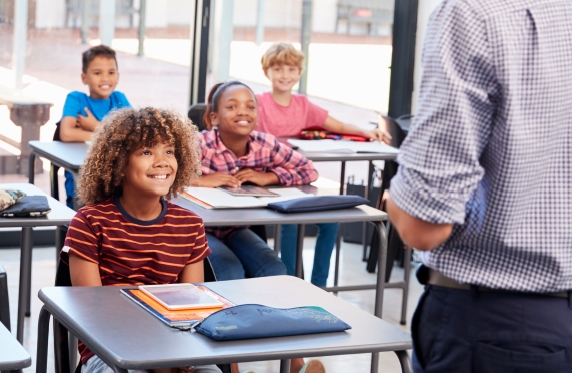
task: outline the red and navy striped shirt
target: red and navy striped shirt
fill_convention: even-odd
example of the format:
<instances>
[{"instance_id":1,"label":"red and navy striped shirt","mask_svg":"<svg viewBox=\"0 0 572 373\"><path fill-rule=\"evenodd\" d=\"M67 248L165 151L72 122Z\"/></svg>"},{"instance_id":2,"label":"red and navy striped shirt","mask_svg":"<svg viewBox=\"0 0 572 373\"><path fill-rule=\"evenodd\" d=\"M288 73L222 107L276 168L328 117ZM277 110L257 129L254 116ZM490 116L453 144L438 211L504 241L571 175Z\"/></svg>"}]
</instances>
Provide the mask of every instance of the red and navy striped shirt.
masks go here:
<instances>
[{"instance_id":1,"label":"red and navy striped shirt","mask_svg":"<svg viewBox=\"0 0 572 373\"><path fill-rule=\"evenodd\" d=\"M118 199L110 200L101 203L87 206L79 210L70 224L65 242L68 253L62 251L62 260L68 263L68 254L74 255L91 262L98 264L103 286L126 286L176 283L180 274L186 265L201 261L210 254L202 219L193 213L169 202L164 200L161 214L155 219L148 221L141 221L129 215L123 208ZM79 347L82 363L86 362L93 354L80 342Z\"/></svg>"}]
</instances>

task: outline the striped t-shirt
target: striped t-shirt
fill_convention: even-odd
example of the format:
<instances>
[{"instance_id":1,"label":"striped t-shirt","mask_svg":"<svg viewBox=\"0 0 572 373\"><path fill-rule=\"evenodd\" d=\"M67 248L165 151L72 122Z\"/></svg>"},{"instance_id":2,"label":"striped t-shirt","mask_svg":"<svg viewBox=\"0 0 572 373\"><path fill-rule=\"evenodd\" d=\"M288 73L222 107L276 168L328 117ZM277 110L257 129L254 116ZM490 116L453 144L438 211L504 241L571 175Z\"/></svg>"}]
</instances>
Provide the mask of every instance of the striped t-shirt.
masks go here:
<instances>
[{"instance_id":1,"label":"striped t-shirt","mask_svg":"<svg viewBox=\"0 0 572 373\"><path fill-rule=\"evenodd\" d=\"M68 253L98 264L103 286L126 286L177 283L179 275L186 265L201 261L211 253L207 243L202 219L193 213L164 200L162 202L162 213L155 219L146 222L135 218L126 213L117 198L81 208L70 223L65 243L69 253L62 252L62 260L68 263ZM82 363L86 362L93 354L80 342L79 347Z\"/></svg>"}]
</instances>

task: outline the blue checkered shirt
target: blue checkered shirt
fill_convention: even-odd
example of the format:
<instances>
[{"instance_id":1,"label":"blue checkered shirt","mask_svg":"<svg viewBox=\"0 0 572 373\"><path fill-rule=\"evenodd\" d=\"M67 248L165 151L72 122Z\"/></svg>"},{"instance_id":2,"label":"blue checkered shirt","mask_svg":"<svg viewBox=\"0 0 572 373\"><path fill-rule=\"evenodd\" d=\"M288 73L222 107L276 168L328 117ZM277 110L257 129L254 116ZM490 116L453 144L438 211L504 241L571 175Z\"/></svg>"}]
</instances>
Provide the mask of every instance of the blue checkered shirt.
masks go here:
<instances>
[{"instance_id":1,"label":"blue checkered shirt","mask_svg":"<svg viewBox=\"0 0 572 373\"><path fill-rule=\"evenodd\" d=\"M391 195L397 205L410 215L432 223L454 223L452 235L442 246L421 255L423 263L460 282L508 290L532 292L551 292L572 289L572 0L445 0L432 14L423 51L423 75L416 116L410 132L402 146L398 161L401 166L391 185Z\"/></svg>"}]
</instances>

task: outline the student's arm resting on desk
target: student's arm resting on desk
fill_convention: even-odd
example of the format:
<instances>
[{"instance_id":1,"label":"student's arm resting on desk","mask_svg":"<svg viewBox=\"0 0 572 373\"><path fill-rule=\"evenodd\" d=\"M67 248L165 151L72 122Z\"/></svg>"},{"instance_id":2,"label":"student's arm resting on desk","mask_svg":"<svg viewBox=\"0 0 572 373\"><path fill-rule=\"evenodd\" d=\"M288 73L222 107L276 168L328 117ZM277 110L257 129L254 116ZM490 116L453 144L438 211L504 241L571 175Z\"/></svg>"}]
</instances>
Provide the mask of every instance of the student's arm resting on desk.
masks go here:
<instances>
[{"instance_id":1,"label":"student's arm resting on desk","mask_svg":"<svg viewBox=\"0 0 572 373\"><path fill-rule=\"evenodd\" d=\"M95 116L91 113L87 107L84 108L86 115L87 116L83 116L80 112L80 114L78 114L77 122L78 122L80 128L86 131L88 131L93 132L100 123Z\"/></svg>"},{"instance_id":2,"label":"student's arm resting on desk","mask_svg":"<svg viewBox=\"0 0 572 373\"><path fill-rule=\"evenodd\" d=\"M370 138L370 140L383 142L389 144L392 138L390 134L378 128L370 130L365 130L358 127L354 125L344 123L339 121L328 115L323 125L324 128L333 132L353 134L364 136Z\"/></svg>"},{"instance_id":3,"label":"student's arm resting on desk","mask_svg":"<svg viewBox=\"0 0 572 373\"><path fill-rule=\"evenodd\" d=\"M314 167L312 161L309 160L301 154L293 150L288 146L281 143L275 138L274 139L273 150L272 165L269 165L270 171L276 175L281 185L286 186L308 184L318 179L318 172Z\"/></svg>"},{"instance_id":4,"label":"student's arm resting on desk","mask_svg":"<svg viewBox=\"0 0 572 373\"><path fill-rule=\"evenodd\" d=\"M82 142L90 140L93 132L85 130L77 126L77 121L78 121L75 117L67 116L63 117L60 123L60 135L61 141L66 142Z\"/></svg>"},{"instance_id":5,"label":"student's arm resting on desk","mask_svg":"<svg viewBox=\"0 0 572 373\"><path fill-rule=\"evenodd\" d=\"M280 184L280 180L278 176L273 172L259 172L254 170L250 168L244 168L237 172L234 176L242 183L247 182L251 182L259 186L273 185Z\"/></svg>"}]
</instances>

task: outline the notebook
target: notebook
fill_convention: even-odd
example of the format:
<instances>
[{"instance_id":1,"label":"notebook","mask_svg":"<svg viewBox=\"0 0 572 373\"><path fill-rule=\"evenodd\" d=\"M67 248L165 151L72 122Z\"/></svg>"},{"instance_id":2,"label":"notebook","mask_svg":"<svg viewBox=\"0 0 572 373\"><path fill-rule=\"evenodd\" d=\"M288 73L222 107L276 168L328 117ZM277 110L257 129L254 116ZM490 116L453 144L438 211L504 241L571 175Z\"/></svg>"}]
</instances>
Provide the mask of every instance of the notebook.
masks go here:
<instances>
[{"instance_id":1,"label":"notebook","mask_svg":"<svg viewBox=\"0 0 572 373\"><path fill-rule=\"evenodd\" d=\"M318 152L323 152L346 153L350 154L355 153L373 153L394 154L398 154L399 150L386 144L375 142L359 142L339 140L332 140L328 139L320 140L304 140L290 139L287 141L296 146L301 150L307 153Z\"/></svg>"},{"instance_id":2,"label":"notebook","mask_svg":"<svg viewBox=\"0 0 572 373\"><path fill-rule=\"evenodd\" d=\"M184 310L169 310L138 289L120 289L121 293L160 320L171 327L186 329L190 329L191 326L207 317L213 313L221 310L221 307L204 309ZM235 304L204 286L199 285L198 288L219 300L223 305L222 309L234 306Z\"/></svg>"},{"instance_id":3,"label":"notebook","mask_svg":"<svg viewBox=\"0 0 572 373\"><path fill-rule=\"evenodd\" d=\"M267 188L270 191L279 195L276 197L259 197L241 196L239 197L231 195L222 190L216 188L196 187L187 187L181 196L193 203L206 209L220 209L243 208L261 208L265 207L270 203L302 198L306 198L315 197L311 194L307 194L296 188Z\"/></svg>"}]
</instances>

